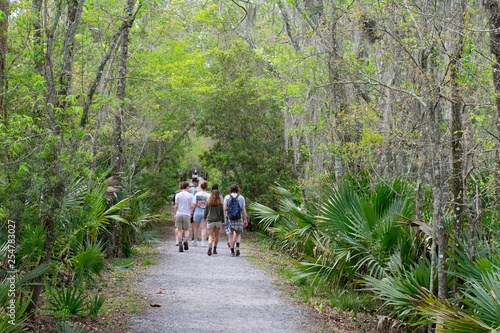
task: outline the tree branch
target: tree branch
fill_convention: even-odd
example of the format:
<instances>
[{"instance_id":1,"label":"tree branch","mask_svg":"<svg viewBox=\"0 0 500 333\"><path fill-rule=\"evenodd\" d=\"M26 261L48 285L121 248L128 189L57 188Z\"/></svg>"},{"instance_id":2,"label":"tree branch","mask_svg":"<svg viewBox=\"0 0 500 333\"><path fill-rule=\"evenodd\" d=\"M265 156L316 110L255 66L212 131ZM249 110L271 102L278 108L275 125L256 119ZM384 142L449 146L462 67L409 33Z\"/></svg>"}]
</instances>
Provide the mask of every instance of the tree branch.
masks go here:
<instances>
[{"instance_id":1,"label":"tree branch","mask_svg":"<svg viewBox=\"0 0 500 333\"><path fill-rule=\"evenodd\" d=\"M101 61L95 79L88 92L86 98L82 113L80 125L81 127L85 127L87 123L89 110L92 103L93 97L98 86L101 80L104 69L115 48L122 33L126 28L132 27L134 21L139 11L142 6L142 3L140 3L135 13L130 16L127 20L125 20L119 29L115 34L112 39L112 41L108 51Z\"/></svg>"}]
</instances>

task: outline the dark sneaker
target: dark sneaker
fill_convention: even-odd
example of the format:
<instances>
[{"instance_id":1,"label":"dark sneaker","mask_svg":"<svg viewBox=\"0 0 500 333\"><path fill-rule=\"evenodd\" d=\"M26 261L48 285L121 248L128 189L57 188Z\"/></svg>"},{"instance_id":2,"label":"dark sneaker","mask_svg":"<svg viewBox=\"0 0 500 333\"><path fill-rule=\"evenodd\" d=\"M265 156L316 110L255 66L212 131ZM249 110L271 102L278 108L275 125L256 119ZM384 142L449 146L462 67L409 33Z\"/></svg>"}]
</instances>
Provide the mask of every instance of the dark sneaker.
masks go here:
<instances>
[{"instance_id":1,"label":"dark sneaker","mask_svg":"<svg viewBox=\"0 0 500 333\"><path fill-rule=\"evenodd\" d=\"M183 249L183 247L181 246L179 246L179 252L184 252Z\"/></svg>"},{"instance_id":2,"label":"dark sneaker","mask_svg":"<svg viewBox=\"0 0 500 333\"><path fill-rule=\"evenodd\" d=\"M240 251L238 247L236 250L236 256L239 256L240 255Z\"/></svg>"},{"instance_id":3,"label":"dark sneaker","mask_svg":"<svg viewBox=\"0 0 500 333\"><path fill-rule=\"evenodd\" d=\"M213 252L214 256L216 254L218 254L216 249L214 246Z\"/></svg>"},{"instance_id":4,"label":"dark sneaker","mask_svg":"<svg viewBox=\"0 0 500 333\"><path fill-rule=\"evenodd\" d=\"M188 241L186 241L188 240L184 241L183 245L184 243L184 250L188 250L189 249L188 245Z\"/></svg>"},{"instance_id":5,"label":"dark sneaker","mask_svg":"<svg viewBox=\"0 0 500 333\"><path fill-rule=\"evenodd\" d=\"M211 256L212 254L212 249L213 248L209 247L207 252L208 256Z\"/></svg>"}]
</instances>

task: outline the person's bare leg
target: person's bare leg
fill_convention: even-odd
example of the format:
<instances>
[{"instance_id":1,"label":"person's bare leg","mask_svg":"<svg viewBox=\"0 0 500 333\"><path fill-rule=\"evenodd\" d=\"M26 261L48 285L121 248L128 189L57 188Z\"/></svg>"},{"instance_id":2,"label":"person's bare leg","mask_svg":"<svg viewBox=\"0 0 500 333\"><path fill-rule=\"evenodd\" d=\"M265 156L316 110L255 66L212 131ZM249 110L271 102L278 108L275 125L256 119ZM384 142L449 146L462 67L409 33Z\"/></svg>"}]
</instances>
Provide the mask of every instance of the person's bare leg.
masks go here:
<instances>
[{"instance_id":1,"label":"person's bare leg","mask_svg":"<svg viewBox=\"0 0 500 333\"><path fill-rule=\"evenodd\" d=\"M193 222L192 225L193 236L194 238L193 244L196 244L197 242L198 232L200 224L200 222Z\"/></svg>"},{"instance_id":2,"label":"person's bare leg","mask_svg":"<svg viewBox=\"0 0 500 333\"><path fill-rule=\"evenodd\" d=\"M229 236L228 234L228 239L229 247L232 249L234 249L233 237L233 233L232 232Z\"/></svg>"},{"instance_id":3,"label":"person's bare leg","mask_svg":"<svg viewBox=\"0 0 500 333\"><path fill-rule=\"evenodd\" d=\"M239 244L241 240L241 233L236 233L236 230L233 235L234 236L234 240L236 249L236 256L238 256L240 255Z\"/></svg>"},{"instance_id":4,"label":"person's bare leg","mask_svg":"<svg viewBox=\"0 0 500 333\"><path fill-rule=\"evenodd\" d=\"M214 246L217 247L219 239L219 234L220 228L215 228L213 229L214 237Z\"/></svg>"},{"instance_id":5,"label":"person's bare leg","mask_svg":"<svg viewBox=\"0 0 500 333\"><path fill-rule=\"evenodd\" d=\"M208 229L208 234L209 234L208 238L208 242L209 246L211 246L214 238L214 229Z\"/></svg>"},{"instance_id":6,"label":"person's bare leg","mask_svg":"<svg viewBox=\"0 0 500 333\"><path fill-rule=\"evenodd\" d=\"M183 242L183 235L184 231L181 227L179 230L178 228L177 235L178 242Z\"/></svg>"},{"instance_id":7,"label":"person's bare leg","mask_svg":"<svg viewBox=\"0 0 500 333\"><path fill-rule=\"evenodd\" d=\"M213 233L213 229L209 229L208 231L209 233L209 237L208 241L209 241L207 254L210 256L212 255L212 245Z\"/></svg>"},{"instance_id":8,"label":"person's bare leg","mask_svg":"<svg viewBox=\"0 0 500 333\"><path fill-rule=\"evenodd\" d=\"M214 237L214 241L213 254L217 254L217 248L219 237L219 232L220 228L215 228L213 229Z\"/></svg>"},{"instance_id":9,"label":"person's bare leg","mask_svg":"<svg viewBox=\"0 0 500 333\"><path fill-rule=\"evenodd\" d=\"M202 244L206 241L207 237L207 223L206 221L202 221L201 223L200 221L201 234L201 238Z\"/></svg>"}]
</instances>

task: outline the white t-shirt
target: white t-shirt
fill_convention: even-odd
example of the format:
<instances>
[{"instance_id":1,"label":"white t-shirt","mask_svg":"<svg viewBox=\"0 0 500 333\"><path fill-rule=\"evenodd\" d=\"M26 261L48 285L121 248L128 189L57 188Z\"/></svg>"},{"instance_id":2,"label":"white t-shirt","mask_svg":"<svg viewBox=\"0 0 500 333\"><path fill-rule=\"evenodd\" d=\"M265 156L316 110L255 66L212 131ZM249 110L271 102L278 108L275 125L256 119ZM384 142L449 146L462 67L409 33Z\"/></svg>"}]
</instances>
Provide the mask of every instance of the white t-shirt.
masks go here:
<instances>
[{"instance_id":1,"label":"white t-shirt","mask_svg":"<svg viewBox=\"0 0 500 333\"><path fill-rule=\"evenodd\" d=\"M204 191L199 191L201 192L197 192L195 196L193 196L193 198L191 202L192 203L196 205L196 208L204 209L210 195L210 194Z\"/></svg>"},{"instance_id":2,"label":"white t-shirt","mask_svg":"<svg viewBox=\"0 0 500 333\"><path fill-rule=\"evenodd\" d=\"M191 216L191 210L190 206L193 199L193 195L190 193L186 191L180 191L175 197L175 203L178 204L178 208L176 214L177 215L184 215Z\"/></svg>"}]
</instances>

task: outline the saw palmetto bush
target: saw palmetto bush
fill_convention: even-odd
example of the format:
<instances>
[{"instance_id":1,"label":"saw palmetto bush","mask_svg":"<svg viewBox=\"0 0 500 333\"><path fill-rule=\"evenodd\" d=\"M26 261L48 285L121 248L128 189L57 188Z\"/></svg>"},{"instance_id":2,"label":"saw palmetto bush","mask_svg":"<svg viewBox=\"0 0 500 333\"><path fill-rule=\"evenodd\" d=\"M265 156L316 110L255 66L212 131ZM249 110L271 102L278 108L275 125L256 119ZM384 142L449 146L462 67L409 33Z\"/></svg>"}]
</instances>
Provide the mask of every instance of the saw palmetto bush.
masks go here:
<instances>
[{"instance_id":1,"label":"saw palmetto bush","mask_svg":"<svg viewBox=\"0 0 500 333\"><path fill-rule=\"evenodd\" d=\"M378 278L367 276L364 279L364 285L366 289L374 292L375 297L383 301L383 306L391 317L409 323L415 322L421 320L421 315L416 311L415 306L416 300L420 298L422 294L422 290L429 290L430 286L430 276L431 274L430 263L427 259L409 267L402 267L399 265L389 265L390 273L386 276ZM437 284L433 287L435 295L437 293ZM434 272L435 280L438 272Z\"/></svg>"},{"instance_id":2,"label":"saw palmetto bush","mask_svg":"<svg viewBox=\"0 0 500 333\"><path fill-rule=\"evenodd\" d=\"M59 323L57 326L57 332L60 333L84 333L88 332L88 330L83 324L79 323L74 323L72 327L71 322L66 321Z\"/></svg>"},{"instance_id":3,"label":"saw palmetto bush","mask_svg":"<svg viewBox=\"0 0 500 333\"><path fill-rule=\"evenodd\" d=\"M0 302L0 332L10 333L23 332L28 330L27 326L28 318L26 311L31 299L31 292L29 288L40 283L35 281L36 279L47 272L51 267L47 264L43 264L30 270L24 267L20 266L17 274L17 278L14 284L15 286L15 290L16 300L14 304L15 312L14 310L15 316L13 319L10 315L9 308L11 305L10 300L13 299L11 293L11 281L6 279L8 276L6 269L0 273ZM5 259L3 255L0 255L0 261Z\"/></svg>"},{"instance_id":4,"label":"saw palmetto bush","mask_svg":"<svg viewBox=\"0 0 500 333\"><path fill-rule=\"evenodd\" d=\"M131 197L129 204L122 215L123 221L118 225L119 235L119 241L122 247L122 251L125 256L128 256L127 249L130 249L133 244L145 240L154 242L149 231L151 231L150 227L157 220L158 216L151 213L151 204L149 200L150 192L135 192ZM142 235L145 233L146 231L146 235Z\"/></svg>"},{"instance_id":5,"label":"saw palmetto bush","mask_svg":"<svg viewBox=\"0 0 500 333\"><path fill-rule=\"evenodd\" d=\"M94 282L94 276L99 276L102 271L106 268L105 259L104 246L100 243L93 244L89 241L79 246L78 251L69 261L69 263L73 270L72 280L79 286L86 279Z\"/></svg>"},{"instance_id":6,"label":"saw palmetto bush","mask_svg":"<svg viewBox=\"0 0 500 333\"><path fill-rule=\"evenodd\" d=\"M269 245L282 250L286 252L293 253L303 256L314 256L315 240L318 236L318 224L315 217L309 213L309 211L299 198L286 189L278 186L271 186L271 190L275 192L278 197L277 204L277 210L272 209L259 203L251 203L250 210L253 215L259 222Z\"/></svg>"},{"instance_id":7,"label":"saw palmetto bush","mask_svg":"<svg viewBox=\"0 0 500 333\"><path fill-rule=\"evenodd\" d=\"M84 315L84 311L86 306L86 301L87 295L82 292L78 291L78 289L73 287L68 287L65 289L59 289L61 290L53 289L50 290L49 309L53 311L56 317L62 318L66 318L71 315L75 315L80 316Z\"/></svg>"},{"instance_id":8,"label":"saw palmetto bush","mask_svg":"<svg viewBox=\"0 0 500 333\"><path fill-rule=\"evenodd\" d=\"M282 249L293 252L299 252L303 260L297 263L298 270L301 277L309 276L332 283L338 283L356 279L361 276L386 277L388 273L391 261L395 261L404 267L409 267L419 255L419 244L414 230L401 225L397 220L405 218L410 219L414 217L414 205L411 200L413 195L410 187L399 179L373 184L365 179L350 178L339 188L332 188L325 193L314 209L307 209L301 200L285 189L278 187L271 187L279 197L277 210L258 204L251 204L251 211L267 233L267 239L270 244ZM312 215L309 211L315 211L317 215Z\"/></svg>"},{"instance_id":9,"label":"saw palmetto bush","mask_svg":"<svg viewBox=\"0 0 500 333\"><path fill-rule=\"evenodd\" d=\"M16 300L13 306L15 310L14 313L9 311L8 305L2 306L0 309L0 333L14 333L25 332L29 330L27 326L28 319L29 319L26 313L26 310L30 300L29 298L21 304L22 295L19 295Z\"/></svg>"},{"instance_id":10,"label":"saw palmetto bush","mask_svg":"<svg viewBox=\"0 0 500 333\"><path fill-rule=\"evenodd\" d=\"M415 300L416 308L420 314L430 318L419 323L424 324L431 322L442 323L436 327L438 332L496 332L500 331L500 256L495 244L480 241L473 259L469 252L462 250L467 248L460 243L460 247L451 245L450 257L455 261L451 265L454 269L450 273L457 276L463 281L459 286L459 292L454 302L440 300L424 290L419 298Z\"/></svg>"},{"instance_id":11,"label":"saw palmetto bush","mask_svg":"<svg viewBox=\"0 0 500 333\"><path fill-rule=\"evenodd\" d=\"M298 267L303 276L322 276L327 281L339 283L343 278L351 280L361 276L384 277L388 275L391 261L396 261L404 267L411 265L419 254L418 246L415 242L415 231L410 228L402 227L397 221L402 218L412 218L414 214L414 206L411 201L412 195L411 189L402 180L397 179L389 182L382 182L368 186L360 186L361 182L352 180L344 182L340 188L333 188L324 195L318 209L318 227L321 232L317 238L318 259L299 263Z\"/></svg>"}]
</instances>

